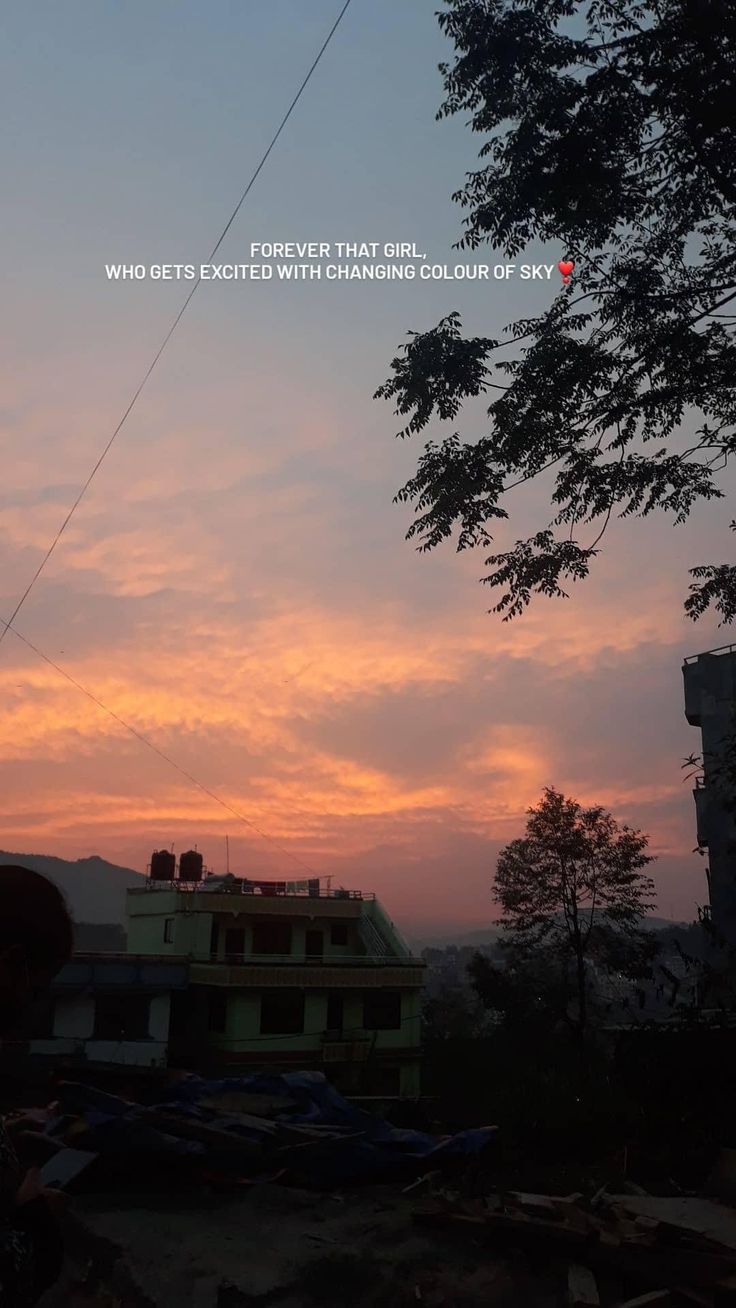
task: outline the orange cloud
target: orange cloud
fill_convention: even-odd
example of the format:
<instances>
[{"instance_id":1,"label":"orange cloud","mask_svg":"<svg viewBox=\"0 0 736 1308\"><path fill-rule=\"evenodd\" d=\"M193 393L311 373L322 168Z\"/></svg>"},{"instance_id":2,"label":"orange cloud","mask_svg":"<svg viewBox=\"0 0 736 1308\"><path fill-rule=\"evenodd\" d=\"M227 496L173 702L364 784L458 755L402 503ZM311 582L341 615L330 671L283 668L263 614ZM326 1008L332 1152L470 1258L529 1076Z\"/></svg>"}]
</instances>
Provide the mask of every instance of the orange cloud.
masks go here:
<instances>
[{"instance_id":1,"label":"orange cloud","mask_svg":"<svg viewBox=\"0 0 736 1308\"><path fill-rule=\"evenodd\" d=\"M18 626L111 709L294 855L324 869L359 867L408 903L442 850L432 892L440 906L456 896L455 851L471 849L480 886L489 879L494 848L522 831L525 811L549 782L648 824L663 850L676 851L690 838L672 814L690 801L656 758L652 776L641 786L613 767L604 739L586 726L583 712L562 729L551 725L555 699L605 665L614 680L627 661L657 651L679 663L683 636L677 580L641 565L633 582L628 562L608 554L591 581L567 603L537 603L523 619L506 625L484 613L495 597L477 586L479 560L461 554L419 559L402 540L403 515L390 507L393 459L366 423L351 441L344 420L307 379L295 397L269 367L223 370L217 395L211 385L170 409L172 393L155 394L113 451L18 620ZM290 860L175 772L10 635L0 651L0 763L4 844L64 853L115 852L144 866L150 841L169 838L218 845L237 829L250 855L287 869ZM23 436L5 490L12 501L3 515L8 612L37 564L109 427L109 405L89 395L75 429L57 430L64 376L52 369L48 389L40 399L28 374L15 394ZM531 722L507 705L510 685L542 688ZM374 710L388 740L385 751L375 751L366 721ZM401 735L422 719L429 727L414 746ZM58 485L48 467L65 469Z\"/></svg>"}]
</instances>

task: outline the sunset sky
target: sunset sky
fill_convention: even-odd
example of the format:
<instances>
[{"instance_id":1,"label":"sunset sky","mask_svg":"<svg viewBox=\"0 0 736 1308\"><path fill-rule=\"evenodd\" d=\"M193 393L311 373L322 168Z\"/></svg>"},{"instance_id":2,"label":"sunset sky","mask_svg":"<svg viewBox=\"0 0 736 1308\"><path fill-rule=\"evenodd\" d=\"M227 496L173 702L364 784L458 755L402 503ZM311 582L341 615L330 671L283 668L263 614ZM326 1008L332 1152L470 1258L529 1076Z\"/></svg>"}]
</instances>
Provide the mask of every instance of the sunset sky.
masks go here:
<instances>
[{"instance_id":1,"label":"sunset sky","mask_svg":"<svg viewBox=\"0 0 736 1308\"><path fill-rule=\"evenodd\" d=\"M484 560L447 549L424 556L402 539L412 515L391 498L414 468L421 444L397 442L391 406L371 399L402 339L458 308L468 332L494 335L515 317L537 311L560 289L553 283L213 283L202 287L17 622L18 630L113 710L265 832L271 844L201 793L10 634L0 649L0 847L77 858L95 853L142 871L156 845L199 846L212 866L223 867L227 833L235 871L263 876L333 875L337 884L377 891L399 924L428 930L482 927L495 914L489 889L498 848L523 830L524 811L550 783L651 833L661 914L688 918L705 896L703 863L695 854L693 799L679 764L699 743L682 716L682 657L729 641L710 619L695 627L681 615L689 565L722 560L728 552L729 502L705 508L681 529L662 519L613 524L593 577L566 602L540 602L511 625L487 614L493 596L478 584ZM0 15L3 199L1 613L9 615L130 398L188 290L184 283L109 282L104 264L204 261L338 11L338 0L125 0L9 1ZM462 213L450 198L480 145L460 121L433 121L443 91L436 63L451 56L427 0L355 0L219 254L246 262L251 240L415 240L433 261L454 263ZM500 546L547 518L543 485L520 497ZM563 251L534 247L527 261L556 260ZM459 430L471 438L483 430L476 411Z\"/></svg>"}]
</instances>

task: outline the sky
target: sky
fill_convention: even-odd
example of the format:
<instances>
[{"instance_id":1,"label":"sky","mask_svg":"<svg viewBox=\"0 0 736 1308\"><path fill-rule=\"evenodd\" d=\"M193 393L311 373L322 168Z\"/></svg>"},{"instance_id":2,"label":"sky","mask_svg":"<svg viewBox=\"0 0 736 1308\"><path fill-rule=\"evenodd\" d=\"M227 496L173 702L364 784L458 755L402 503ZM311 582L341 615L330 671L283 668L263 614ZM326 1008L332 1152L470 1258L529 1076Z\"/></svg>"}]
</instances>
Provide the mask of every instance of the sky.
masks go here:
<instances>
[{"instance_id":1,"label":"sky","mask_svg":"<svg viewBox=\"0 0 736 1308\"><path fill-rule=\"evenodd\" d=\"M550 784L650 833L660 914L689 919L705 897L703 863L696 854L692 796L680 764L699 742L682 715L682 658L729 641L711 618L695 626L681 615L690 566L726 556L729 504L708 505L678 529L666 519L613 523L591 578L565 602L541 601L510 625L490 614L482 558L445 548L422 556L404 538L412 512L392 499L414 469L421 445L398 441L391 406L372 398L402 340L457 308L468 332L495 335L517 316L538 312L560 288L554 281L212 282L202 286L17 621L23 636L247 821L240 821L144 745L12 635L0 646L0 844L6 849L74 858L97 854L143 871L154 847L199 845L210 867L223 869L228 835L232 870L251 876L331 875L334 884L376 891L398 923L414 930L477 929L497 915L490 890L497 851L523 831L525 811ZM339 10L336 0L125 0L9 1L0 12L4 272L0 362L0 612L9 615L115 427L189 289L182 281L110 281L105 265L204 262ZM247 263L252 241L414 241L432 262L455 264L463 214L451 199L481 144L459 120L434 121L443 92L437 63L451 54L427 0L355 0L219 252L218 259ZM498 545L517 539L545 513L544 485L519 495ZM555 262L562 251L530 247L525 260ZM478 410L459 428L467 438L481 434ZM470 258L505 263L503 252L486 250Z\"/></svg>"}]
</instances>

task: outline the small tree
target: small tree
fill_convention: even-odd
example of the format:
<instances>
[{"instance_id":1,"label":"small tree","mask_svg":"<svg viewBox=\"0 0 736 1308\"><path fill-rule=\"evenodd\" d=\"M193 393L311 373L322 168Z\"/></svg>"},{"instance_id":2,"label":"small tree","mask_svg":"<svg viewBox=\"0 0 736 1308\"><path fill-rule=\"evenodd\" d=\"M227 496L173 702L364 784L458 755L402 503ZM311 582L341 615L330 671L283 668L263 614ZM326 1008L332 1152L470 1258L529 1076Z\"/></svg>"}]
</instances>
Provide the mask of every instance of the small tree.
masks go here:
<instances>
[{"instance_id":1,"label":"small tree","mask_svg":"<svg viewBox=\"0 0 736 1308\"><path fill-rule=\"evenodd\" d=\"M500 851L493 895L502 908L503 943L511 966L518 974L526 967L537 969L542 959L550 971L550 988L564 996L562 1007L578 1038L583 1041L589 1021L589 972L591 964L632 980L647 976L657 947L652 933L641 928L646 914L653 907L654 885L642 870L654 860L647 852L648 838L641 832L619 824L601 807L586 808L548 787L537 807L529 809L526 834Z\"/></svg>"}]
</instances>

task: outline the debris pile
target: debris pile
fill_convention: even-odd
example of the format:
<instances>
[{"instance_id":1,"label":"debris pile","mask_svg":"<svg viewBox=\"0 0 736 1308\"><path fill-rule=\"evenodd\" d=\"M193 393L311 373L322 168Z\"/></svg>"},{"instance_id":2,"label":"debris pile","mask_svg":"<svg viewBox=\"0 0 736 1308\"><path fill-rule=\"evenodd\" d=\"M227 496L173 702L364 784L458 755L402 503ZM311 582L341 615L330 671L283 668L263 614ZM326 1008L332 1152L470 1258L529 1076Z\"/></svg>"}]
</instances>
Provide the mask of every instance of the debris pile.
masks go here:
<instances>
[{"instance_id":1,"label":"debris pile","mask_svg":"<svg viewBox=\"0 0 736 1308\"><path fill-rule=\"evenodd\" d=\"M462 1231L498 1257L519 1253L536 1259L540 1256L560 1264L560 1277L566 1276L567 1304L572 1308L598 1308L610 1304L620 1308L730 1308L736 1304L736 1209L697 1196L655 1197L631 1186L638 1193L610 1194L605 1187L588 1201L579 1193L563 1196L511 1192L469 1200L440 1189L414 1215L414 1221L425 1228Z\"/></svg>"},{"instance_id":2,"label":"debris pile","mask_svg":"<svg viewBox=\"0 0 736 1308\"><path fill-rule=\"evenodd\" d=\"M193 1182L242 1184L281 1179L327 1188L347 1182L409 1175L485 1149L495 1136L495 1128L482 1128L444 1137L398 1128L348 1102L317 1072L258 1075L210 1081L187 1073L151 1103L134 1102L80 1083L61 1082L57 1100L42 1129L49 1143L97 1154L95 1170L114 1178L164 1176Z\"/></svg>"}]
</instances>

